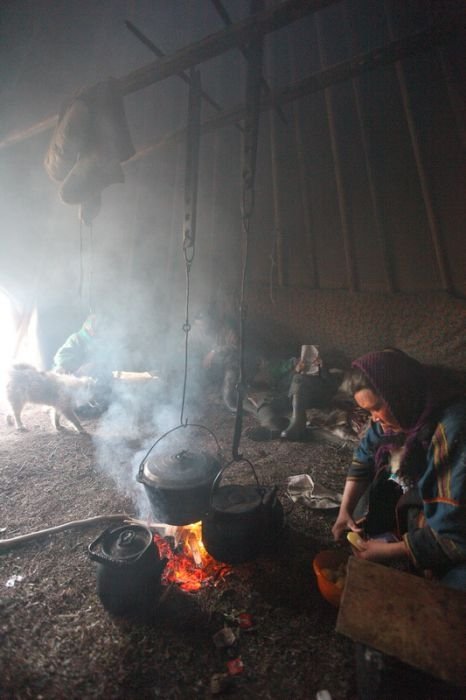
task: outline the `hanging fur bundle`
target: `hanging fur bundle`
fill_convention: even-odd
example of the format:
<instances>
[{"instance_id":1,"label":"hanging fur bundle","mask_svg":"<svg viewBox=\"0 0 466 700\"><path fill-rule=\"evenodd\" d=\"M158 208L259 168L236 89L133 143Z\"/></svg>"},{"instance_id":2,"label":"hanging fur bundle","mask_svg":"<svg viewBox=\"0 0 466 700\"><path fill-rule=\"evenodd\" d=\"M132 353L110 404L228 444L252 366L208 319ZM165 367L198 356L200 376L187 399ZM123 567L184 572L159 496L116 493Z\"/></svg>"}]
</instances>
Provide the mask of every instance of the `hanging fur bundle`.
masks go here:
<instances>
[{"instance_id":1,"label":"hanging fur bundle","mask_svg":"<svg viewBox=\"0 0 466 700\"><path fill-rule=\"evenodd\" d=\"M123 101L114 78L109 79L79 91L66 102L61 111L44 162L45 169L52 180L61 183L59 194L64 203L81 205L81 219L86 223L90 223L100 210L100 197L102 190L112 184L125 182L121 163L129 159L135 153L125 116Z\"/></svg>"}]
</instances>

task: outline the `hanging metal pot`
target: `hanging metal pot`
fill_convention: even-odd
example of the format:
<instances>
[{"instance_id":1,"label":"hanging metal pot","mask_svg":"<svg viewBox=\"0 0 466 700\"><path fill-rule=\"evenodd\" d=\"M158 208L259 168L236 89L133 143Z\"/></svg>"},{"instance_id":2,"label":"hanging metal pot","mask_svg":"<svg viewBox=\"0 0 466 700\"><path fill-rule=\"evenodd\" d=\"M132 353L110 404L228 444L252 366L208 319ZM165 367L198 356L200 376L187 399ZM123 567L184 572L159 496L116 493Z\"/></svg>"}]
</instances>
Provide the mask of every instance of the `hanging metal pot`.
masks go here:
<instances>
[{"instance_id":1,"label":"hanging metal pot","mask_svg":"<svg viewBox=\"0 0 466 700\"><path fill-rule=\"evenodd\" d=\"M220 485L225 470L232 462L225 466L218 474L212 486L208 511L202 522L202 541L208 553L216 560L230 564L238 564L253 560L274 546L282 528L284 519L282 506L277 496L277 487L265 487L260 484L253 466L248 460L242 460L249 464L253 472L256 483L251 485Z\"/></svg>"},{"instance_id":2,"label":"hanging metal pot","mask_svg":"<svg viewBox=\"0 0 466 700\"><path fill-rule=\"evenodd\" d=\"M113 614L120 615L146 614L151 612L157 603L161 589L161 578L167 559L161 559L151 531L146 527L139 525L128 525L115 528L110 527L88 546L89 557L97 564L97 592L104 607Z\"/></svg>"},{"instance_id":3,"label":"hanging metal pot","mask_svg":"<svg viewBox=\"0 0 466 700\"><path fill-rule=\"evenodd\" d=\"M217 441L217 456L204 452L197 452L185 449L178 451L174 454L159 456L150 453L168 433L160 437L145 456L140 465L137 480L144 485L151 507L154 516L158 522L180 526L198 522L202 519L208 509L211 489L214 480L221 469L220 454L220 449ZM192 427L200 428L208 431L216 440L212 432L203 426L193 425Z\"/></svg>"}]
</instances>

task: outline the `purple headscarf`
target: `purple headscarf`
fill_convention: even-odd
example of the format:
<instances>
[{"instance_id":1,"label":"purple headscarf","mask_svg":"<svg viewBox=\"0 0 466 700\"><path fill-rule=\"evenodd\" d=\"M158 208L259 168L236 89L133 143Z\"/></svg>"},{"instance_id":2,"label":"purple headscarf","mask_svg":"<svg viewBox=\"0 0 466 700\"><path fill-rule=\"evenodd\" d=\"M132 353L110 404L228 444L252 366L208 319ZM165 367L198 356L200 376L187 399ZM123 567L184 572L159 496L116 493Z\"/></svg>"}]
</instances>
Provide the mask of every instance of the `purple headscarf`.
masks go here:
<instances>
[{"instance_id":1,"label":"purple headscarf","mask_svg":"<svg viewBox=\"0 0 466 700\"><path fill-rule=\"evenodd\" d=\"M425 367L416 360L399 350L393 349L365 354L353 362L352 366L361 370L367 377L378 395L385 401L405 433L410 433L420 427L425 417L432 410L432 399L428 385L428 374Z\"/></svg>"},{"instance_id":2,"label":"purple headscarf","mask_svg":"<svg viewBox=\"0 0 466 700\"><path fill-rule=\"evenodd\" d=\"M400 472L415 481L423 472L426 464L425 457L436 423L435 417L437 408L459 393L458 389L442 382L439 378L438 370L423 365L400 350L388 349L377 352L371 352L355 360L352 365L364 373L376 392L387 404L391 412L401 426L404 436L387 432L375 457L377 466L382 466L386 453L404 443Z\"/></svg>"}]
</instances>

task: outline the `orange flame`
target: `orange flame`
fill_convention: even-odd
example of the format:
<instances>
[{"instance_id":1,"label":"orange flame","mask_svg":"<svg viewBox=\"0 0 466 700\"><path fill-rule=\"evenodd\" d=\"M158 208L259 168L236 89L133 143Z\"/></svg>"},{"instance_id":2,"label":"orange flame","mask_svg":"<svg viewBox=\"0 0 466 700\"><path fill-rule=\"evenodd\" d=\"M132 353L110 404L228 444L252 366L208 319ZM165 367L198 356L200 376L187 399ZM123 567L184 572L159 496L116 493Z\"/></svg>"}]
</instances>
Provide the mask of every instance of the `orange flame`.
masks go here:
<instances>
[{"instance_id":1,"label":"orange flame","mask_svg":"<svg viewBox=\"0 0 466 700\"><path fill-rule=\"evenodd\" d=\"M210 583L220 576L224 575L229 568L213 559L206 550L201 540L201 521L187 526L166 528L165 538L155 533L154 540L159 550L160 556L168 559L162 577L162 584L175 583L184 591L196 591ZM175 552L166 539L167 535L173 537L175 542Z\"/></svg>"}]
</instances>

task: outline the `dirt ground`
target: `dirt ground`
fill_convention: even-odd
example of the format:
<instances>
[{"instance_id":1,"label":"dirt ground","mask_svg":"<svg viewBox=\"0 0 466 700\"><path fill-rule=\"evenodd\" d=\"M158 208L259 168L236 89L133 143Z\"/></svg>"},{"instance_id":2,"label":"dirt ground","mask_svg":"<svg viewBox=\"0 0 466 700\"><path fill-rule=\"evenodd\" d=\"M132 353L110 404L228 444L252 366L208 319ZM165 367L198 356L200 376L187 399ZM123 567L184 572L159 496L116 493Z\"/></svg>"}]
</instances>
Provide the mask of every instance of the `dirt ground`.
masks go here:
<instances>
[{"instance_id":1,"label":"dirt ground","mask_svg":"<svg viewBox=\"0 0 466 700\"><path fill-rule=\"evenodd\" d=\"M245 416L240 452L253 463L261 483L277 485L285 513L285 529L271 554L228 569L195 592L184 592L176 586L166 586L155 615L141 621L111 616L102 605L96 590L96 569L88 554L88 545L110 524L104 521L51 534L0 552L0 695L1 699L112 698L211 698L213 675L227 673L227 663L240 657L244 670L232 676L224 694L230 698L310 699L325 688L334 700L355 700L357 696L353 642L335 632L337 611L320 596L312 569L314 554L333 545L330 530L337 511L311 510L308 506L292 503L285 493L288 476L307 472L321 485L341 492L352 446L310 441L302 443L254 442L245 436L254 419ZM132 460L144 444L157 438L138 425L139 437L135 437L134 421L127 434L98 431L101 419L83 421L88 433L55 432L42 408L26 407L23 418L29 432L18 433L1 418L0 445L1 538L9 538L76 520L117 513L140 516L137 500L145 497L143 486L135 482ZM230 461L234 419L220 401L212 401L209 411L198 417L216 436L226 460ZM236 643L230 648L218 649L212 638L225 624L240 632ZM243 461L232 466L236 483L250 482L250 470ZM239 613L250 614L253 630L238 628ZM113 466L112 475L102 467L102 454Z\"/></svg>"}]
</instances>

